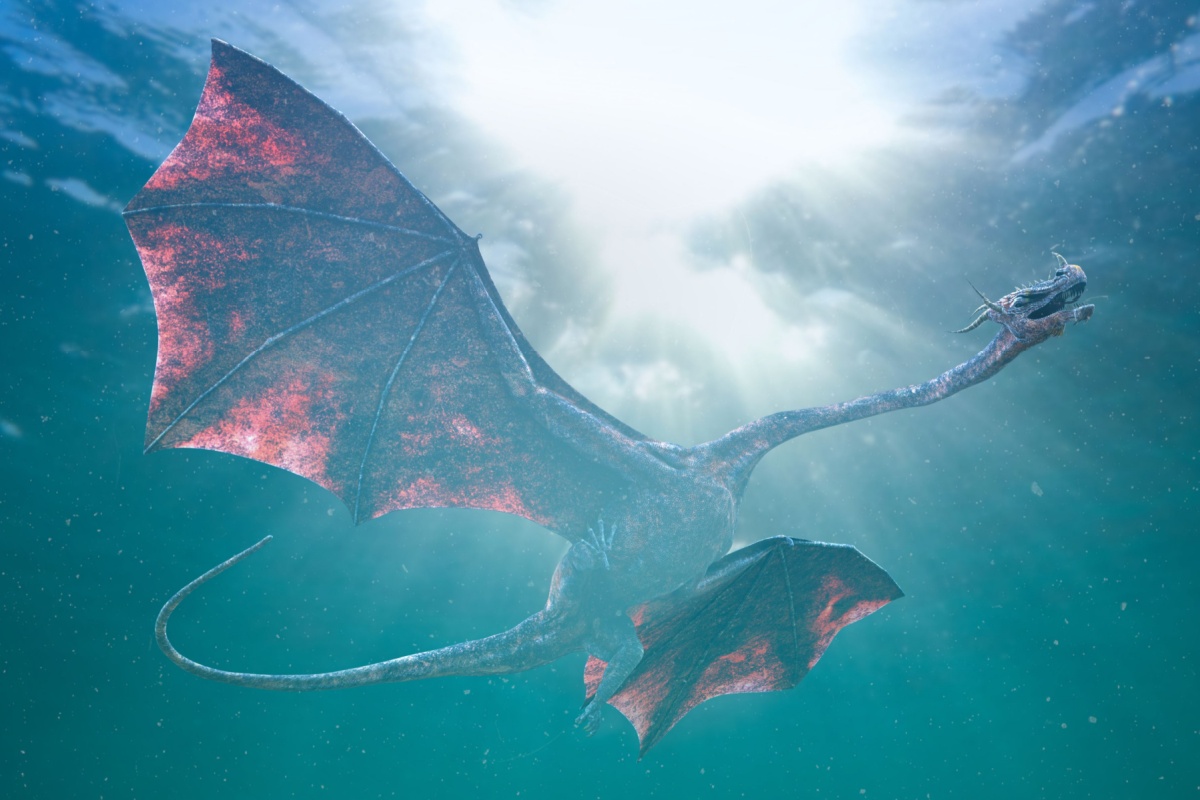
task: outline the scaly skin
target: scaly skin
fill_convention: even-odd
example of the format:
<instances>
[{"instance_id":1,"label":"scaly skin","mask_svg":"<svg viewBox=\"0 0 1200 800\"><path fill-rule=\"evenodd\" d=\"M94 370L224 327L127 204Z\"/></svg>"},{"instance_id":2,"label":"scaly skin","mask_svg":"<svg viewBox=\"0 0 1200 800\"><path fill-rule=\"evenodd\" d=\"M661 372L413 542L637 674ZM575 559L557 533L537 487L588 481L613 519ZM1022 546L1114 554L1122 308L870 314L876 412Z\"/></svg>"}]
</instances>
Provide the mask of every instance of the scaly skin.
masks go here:
<instances>
[{"instance_id":1,"label":"scaly skin","mask_svg":"<svg viewBox=\"0 0 1200 800\"><path fill-rule=\"evenodd\" d=\"M182 588L161 610L156 625L157 642L169 658L185 670L212 680L263 689L316 690L453 675L485 675L526 670L581 650L608 662L602 681L576 722L590 732L596 729L602 708L641 661L643 650L627 611L639 604L695 584L731 546L740 498L754 466L775 446L805 433L896 410L931 404L994 376L1021 353L1091 317L1094 306L1071 307L1087 283L1082 268L1062 262L1052 279L1015 291L994 303L985 299L985 311L970 329L990 318L1001 330L979 354L924 383L890 390L842 403L771 414L710 442L690 448L632 439L555 393L539 385L516 347L498 356L510 392L529 401L542 424L583 453L607 452L625 473L636 476L631 492L605 506L586 537L572 545L555 570L546 606L510 630L494 636L352 669L317 674L267 675L218 670L185 658L169 641L165 628L171 614L186 595L264 545L270 536ZM477 286L481 319L496 337L512 336L482 286Z\"/></svg>"}]
</instances>

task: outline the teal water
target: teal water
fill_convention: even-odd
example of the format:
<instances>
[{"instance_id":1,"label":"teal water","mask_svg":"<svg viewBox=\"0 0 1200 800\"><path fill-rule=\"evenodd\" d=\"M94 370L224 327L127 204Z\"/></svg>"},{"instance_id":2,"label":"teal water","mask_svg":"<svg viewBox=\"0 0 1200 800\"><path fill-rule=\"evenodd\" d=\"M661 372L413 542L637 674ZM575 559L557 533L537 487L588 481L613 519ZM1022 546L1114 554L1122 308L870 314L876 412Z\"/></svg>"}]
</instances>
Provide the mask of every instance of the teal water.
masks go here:
<instances>
[{"instance_id":1,"label":"teal water","mask_svg":"<svg viewBox=\"0 0 1200 800\"><path fill-rule=\"evenodd\" d=\"M709 205L675 230L695 285L735 264L774 325L803 335L772 344L731 339L748 321L719 315L696 330L649 313L622 317L621 264L605 256L603 222L582 215L568 185L537 173L439 96L455 88L454 48L413 9L236 3L185 13L131 3L88 5L11 1L0 7L0 712L0 792L6 797L856 797L1184 797L1200 795L1197 538L1198 246L1200 242L1200 8L1179 3L1029 3L1026 7L898 2L863 18L852 46L901 120L896 135L840 163L799 164ZM797 690L720 698L697 708L641 762L632 728L613 710L590 740L570 725L582 699L582 656L506 679L465 678L319 694L265 694L202 682L173 668L152 642L156 609L183 583L269 532L274 544L183 607L171 630L184 652L235 670L304 671L338 668L499 631L540 606L563 543L531 523L486 512L429 510L398 513L356 528L336 498L293 475L221 454L185 450L140 454L157 342L150 292L118 212L185 131L204 79L209 35L221 36L283 67L345 112L463 228L500 244L486 254L517 320L561 374L606 408L648 434L691 444L770 411L846 398L924 379L971 355L991 333L952 337L975 305L966 277L992 296L1049 271L1054 249L1086 268L1096 317L1022 357L991 382L941 404L810 435L777 451L757 471L739 523L744 541L781 534L854 544L894 575L907 597L844 631ZM551 18L557 3L501 5L519 21ZM772 24L768 18L715 24L720 31Z\"/></svg>"}]
</instances>

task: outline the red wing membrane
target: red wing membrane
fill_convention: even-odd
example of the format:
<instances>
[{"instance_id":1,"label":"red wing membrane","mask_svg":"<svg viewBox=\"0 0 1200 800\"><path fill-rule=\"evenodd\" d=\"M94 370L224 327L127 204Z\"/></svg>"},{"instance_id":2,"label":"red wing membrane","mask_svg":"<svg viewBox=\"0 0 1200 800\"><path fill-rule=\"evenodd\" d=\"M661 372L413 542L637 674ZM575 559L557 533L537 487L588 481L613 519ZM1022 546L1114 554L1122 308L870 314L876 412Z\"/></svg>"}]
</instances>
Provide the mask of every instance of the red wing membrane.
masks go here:
<instances>
[{"instance_id":1,"label":"red wing membrane","mask_svg":"<svg viewBox=\"0 0 1200 800\"><path fill-rule=\"evenodd\" d=\"M149 279L159 323L159 352L147 429L146 448L201 447L249 457L303 475L339 495L359 522L401 508L437 506L475 507L520 514L574 540L585 530L607 492L619 490L624 479L549 434L509 392L493 356L496 348L519 348L540 383L637 439L642 437L574 392L529 346L500 301L472 238L465 236L345 118L269 65L214 39L211 69L192 124L183 140L124 211ZM492 342L482 323L473 288L482 283L514 337Z\"/></svg>"},{"instance_id":2,"label":"red wing membrane","mask_svg":"<svg viewBox=\"0 0 1200 800\"><path fill-rule=\"evenodd\" d=\"M724 694L781 690L793 687L812 669L841 628L870 614L903 594L887 573L851 546L775 537L747 546L714 563L694 593L669 596L643 605L632 614L645 652L642 662L609 702L631 721L638 733L642 755L664 736L688 711L707 699ZM593 696L606 664L592 656L585 667L586 695Z\"/></svg>"}]
</instances>

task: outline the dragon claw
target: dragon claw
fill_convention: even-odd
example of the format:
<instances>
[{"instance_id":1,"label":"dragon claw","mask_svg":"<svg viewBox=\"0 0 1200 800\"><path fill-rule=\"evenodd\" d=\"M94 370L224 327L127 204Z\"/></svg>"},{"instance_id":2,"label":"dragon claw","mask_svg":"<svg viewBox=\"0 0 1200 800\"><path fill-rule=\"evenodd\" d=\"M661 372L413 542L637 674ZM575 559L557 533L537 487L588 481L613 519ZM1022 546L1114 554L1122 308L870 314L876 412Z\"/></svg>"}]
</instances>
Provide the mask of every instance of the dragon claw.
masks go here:
<instances>
[{"instance_id":1,"label":"dragon claw","mask_svg":"<svg viewBox=\"0 0 1200 800\"><path fill-rule=\"evenodd\" d=\"M609 526L607 530L602 517L598 522L599 534L593 528L587 527L588 538L581 542L603 565L604 569L610 569L608 554L611 549L617 526Z\"/></svg>"},{"instance_id":2,"label":"dragon claw","mask_svg":"<svg viewBox=\"0 0 1200 800\"><path fill-rule=\"evenodd\" d=\"M601 716L601 709L599 704L592 700L585 705L583 710L575 721L575 726L583 729L587 736L592 736L599 728Z\"/></svg>"}]
</instances>

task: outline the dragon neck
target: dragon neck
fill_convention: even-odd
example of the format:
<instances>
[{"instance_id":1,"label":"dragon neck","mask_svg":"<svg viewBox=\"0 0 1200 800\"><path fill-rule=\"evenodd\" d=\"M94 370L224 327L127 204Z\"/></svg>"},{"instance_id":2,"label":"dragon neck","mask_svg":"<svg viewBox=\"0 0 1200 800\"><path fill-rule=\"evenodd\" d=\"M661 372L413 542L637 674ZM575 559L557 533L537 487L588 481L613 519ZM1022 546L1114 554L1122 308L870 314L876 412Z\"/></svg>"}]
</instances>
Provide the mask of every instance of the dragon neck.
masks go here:
<instances>
[{"instance_id":1,"label":"dragon neck","mask_svg":"<svg viewBox=\"0 0 1200 800\"><path fill-rule=\"evenodd\" d=\"M721 472L726 483L736 496L740 496L752 471L766 453L781 444L803 434L897 410L928 405L990 378L1036 342L1019 339L1004 327L985 348L970 359L923 383L892 389L845 402L777 413L758 419L698 448L698 455L709 463L713 472Z\"/></svg>"}]
</instances>

